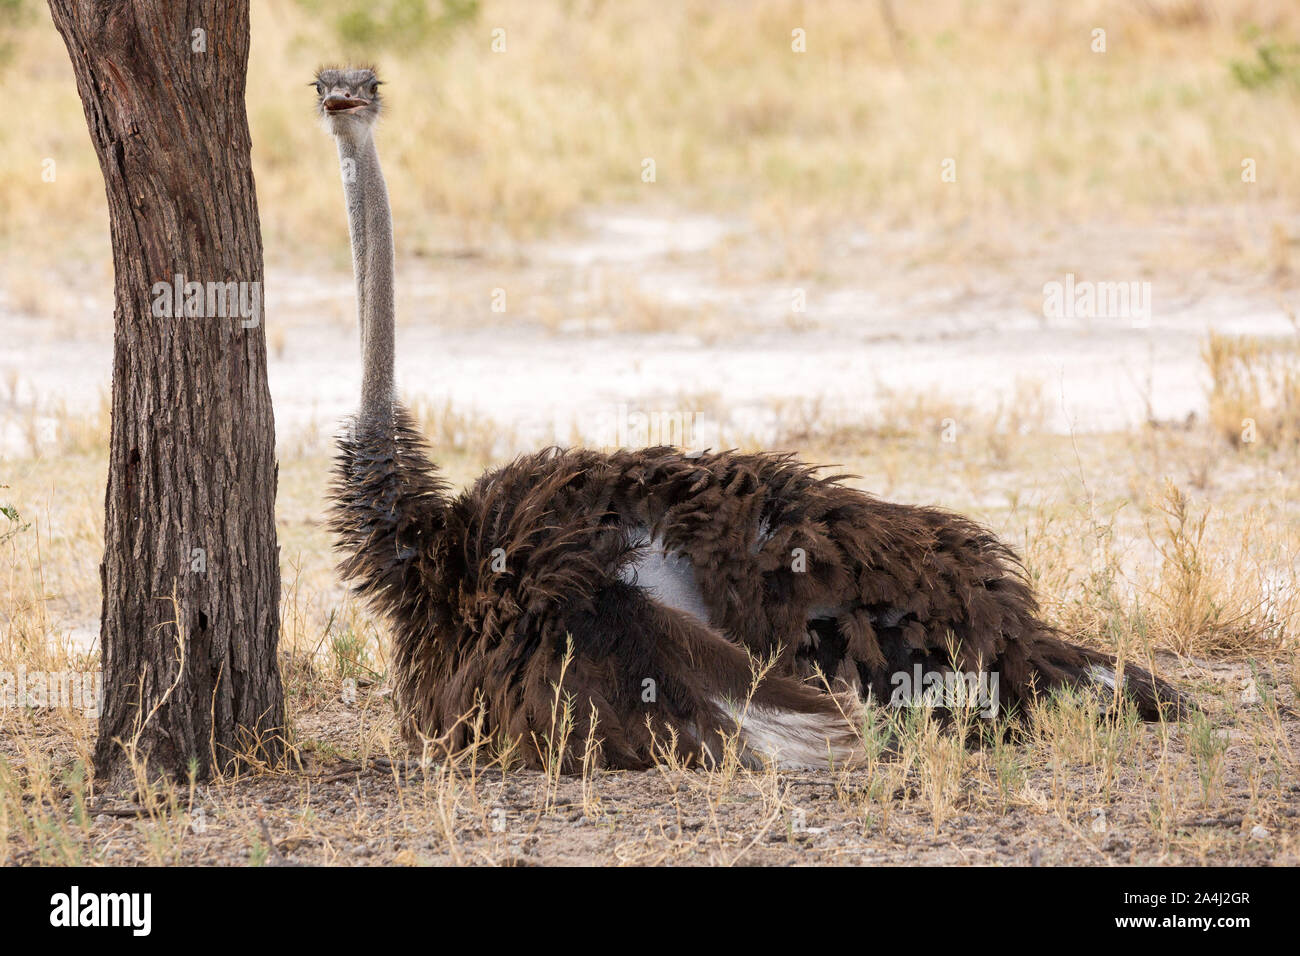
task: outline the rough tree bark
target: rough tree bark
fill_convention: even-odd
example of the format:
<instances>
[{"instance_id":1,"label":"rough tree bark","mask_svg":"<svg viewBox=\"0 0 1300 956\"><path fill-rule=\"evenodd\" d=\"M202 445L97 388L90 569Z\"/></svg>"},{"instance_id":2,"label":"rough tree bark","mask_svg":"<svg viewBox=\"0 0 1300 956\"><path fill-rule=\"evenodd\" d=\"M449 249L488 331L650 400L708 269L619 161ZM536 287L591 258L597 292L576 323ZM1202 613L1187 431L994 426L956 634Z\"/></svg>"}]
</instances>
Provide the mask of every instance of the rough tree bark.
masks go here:
<instances>
[{"instance_id":1,"label":"rough tree bark","mask_svg":"<svg viewBox=\"0 0 1300 956\"><path fill-rule=\"evenodd\" d=\"M277 470L261 308L262 250L244 99L249 42L249 0L48 0L54 21L67 46L107 193L115 274L115 321L110 458L107 484L101 640L106 691L95 755L96 776L112 786L130 781L132 757L146 761L150 774L187 774L194 761L201 779L243 757L275 762L282 754L283 692L276 658L280 585L274 510ZM223 283L212 297L180 286L189 307L178 318L161 284L173 286L179 274L182 283Z\"/></svg>"}]
</instances>

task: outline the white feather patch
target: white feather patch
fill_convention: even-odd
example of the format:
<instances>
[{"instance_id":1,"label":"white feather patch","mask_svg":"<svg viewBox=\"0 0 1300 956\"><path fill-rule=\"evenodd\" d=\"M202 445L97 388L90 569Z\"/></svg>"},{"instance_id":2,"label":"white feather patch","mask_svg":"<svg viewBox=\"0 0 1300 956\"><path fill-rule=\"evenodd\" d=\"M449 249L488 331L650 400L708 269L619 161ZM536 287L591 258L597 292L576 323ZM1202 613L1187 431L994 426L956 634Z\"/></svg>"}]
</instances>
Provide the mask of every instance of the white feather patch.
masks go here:
<instances>
[{"instance_id":1,"label":"white feather patch","mask_svg":"<svg viewBox=\"0 0 1300 956\"><path fill-rule=\"evenodd\" d=\"M1111 669L1098 664L1094 664L1089 667L1088 676L1094 681L1104 685L1113 691L1116 687L1116 677L1115 672Z\"/></svg>"},{"instance_id":2,"label":"white feather patch","mask_svg":"<svg viewBox=\"0 0 1300 956\"><path fill-rule=\"evenodd\" d=\"M845 722L837 716L807 713L751 705L747 708L740 708L725 700L716 700L717 705L739 725L741 739L748 748L770 760L782 769L823 769L833 766L842 767L860 757L860 748Z\"/></svg>"},{"instance_id":3,"label":"white feather patch","mask_svg":"<svg viewBox=\"0 0 1300 956\"><path fill-rule=\"evenodd\" d=\"M650 539L644 529L640 529L633 541L636 546L642 549L636 560L624 565L619 576L624 582L645 589L651 598L661 604L672 607L689 615L706 624L710 622L708 609L695 577L693 566L685 556L666 550L660 538Z\"/></svg>"}]
</instances>

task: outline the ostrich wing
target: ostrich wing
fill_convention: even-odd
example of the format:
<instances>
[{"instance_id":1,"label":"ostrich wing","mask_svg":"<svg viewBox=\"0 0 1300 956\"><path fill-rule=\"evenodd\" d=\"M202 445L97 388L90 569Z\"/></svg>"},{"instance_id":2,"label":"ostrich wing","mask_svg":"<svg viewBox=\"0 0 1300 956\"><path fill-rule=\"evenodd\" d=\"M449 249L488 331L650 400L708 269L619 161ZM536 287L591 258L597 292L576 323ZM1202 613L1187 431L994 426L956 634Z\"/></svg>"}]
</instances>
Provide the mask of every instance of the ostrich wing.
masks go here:
<instances>
[{"instance_id":1,"label":"ostrich wing","mask_svg":"<svg viewBox=\"0 0 1300 956\"><path fill-rule=\"evenodd\" d=\"M887 702L903 674L958 671L996 681L1001 707L1014 707L1055 686L1079 686L1130 693L1147 719L1157 718L1162 702L1180 710L1188 704L1173 688L1131 663L1120 669L1111 655L1071 644L1043 620L1016 554L978 523L939 509L889 503L841 483L841 477L823 478L786 455L726 453L687 458L659 449L629 456L626 512L646 550L632 569L633 578L645 580L655 597L705 622L758 657L777 656L778 672L801 680L823 676L834 687Z\"/></svg>"}]
</instances>

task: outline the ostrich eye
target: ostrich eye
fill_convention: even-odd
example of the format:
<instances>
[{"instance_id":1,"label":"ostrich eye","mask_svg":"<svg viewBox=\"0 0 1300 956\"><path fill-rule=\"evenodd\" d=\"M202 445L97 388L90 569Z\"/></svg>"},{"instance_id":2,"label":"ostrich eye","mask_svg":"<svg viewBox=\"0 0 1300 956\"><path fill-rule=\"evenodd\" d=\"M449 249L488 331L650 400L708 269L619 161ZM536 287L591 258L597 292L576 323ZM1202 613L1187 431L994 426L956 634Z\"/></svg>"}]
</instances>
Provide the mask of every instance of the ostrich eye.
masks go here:
<instances>
[{"instance_id":1,"label":"ostrich eye","mask_svg":"<svg viewBox=\"0 0 1300 956\"><path fill-rule=\"evenodd\" d=\"M315 85L318 95L324 95L324 84L318 80Z\"/></svg>"}]
</instances>

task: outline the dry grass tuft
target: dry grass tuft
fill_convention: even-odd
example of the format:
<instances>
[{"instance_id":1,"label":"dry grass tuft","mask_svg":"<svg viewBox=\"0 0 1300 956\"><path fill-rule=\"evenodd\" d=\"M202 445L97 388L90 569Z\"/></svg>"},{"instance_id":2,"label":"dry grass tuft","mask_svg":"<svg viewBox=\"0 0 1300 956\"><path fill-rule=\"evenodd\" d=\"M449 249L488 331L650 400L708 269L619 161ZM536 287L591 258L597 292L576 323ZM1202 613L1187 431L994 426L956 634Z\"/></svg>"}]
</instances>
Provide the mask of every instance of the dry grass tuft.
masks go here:
<instances>
[{"instance_id":1,"label":"dry grass tuft","mask_svg":"<svg viewBox=\"0 0 1300 956\"><path fill-rule=\"evenodd\" d=\"M1223 335L1211 332L1201 354L1211 377L1210 419L1215 429L1235 447L1279 448L1300 443L1300 338L1278 340Z\"/></svg>"}]
</instances>

